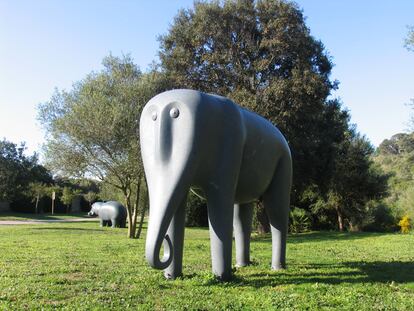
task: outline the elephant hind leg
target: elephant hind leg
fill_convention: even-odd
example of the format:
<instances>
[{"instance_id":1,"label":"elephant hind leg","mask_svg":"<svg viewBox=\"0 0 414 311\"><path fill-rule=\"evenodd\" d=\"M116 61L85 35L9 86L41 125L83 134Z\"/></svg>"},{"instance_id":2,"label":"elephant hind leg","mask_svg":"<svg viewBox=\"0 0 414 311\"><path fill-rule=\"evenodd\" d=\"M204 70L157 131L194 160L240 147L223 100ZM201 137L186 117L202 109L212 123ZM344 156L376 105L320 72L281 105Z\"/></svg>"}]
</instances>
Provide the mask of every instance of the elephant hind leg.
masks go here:
<instances>
[{"instance_id":1,"label":"elephant hind leg","mask_svg":"<svg viewBox=\"0 0 414 311\"><path fill-rule=\"evenodd\" d=\"M264 206L269 219L272 237L272 269L275 270L284 269L286 266L286 242L288 227L290 195L292 176L292 167L290 155L286 155L280 159L280 160L275 171L272 181L263 197Z\"/></svg>"},{"instance_id":2,"label":"elephant hind leg","mask_svg":"<svg viewBox=\"0 0 414 311\"><path fill-rule=\"evenodd\" d=\"M236 266L241 267L246 266L250 264L250 240L252 224L253 212L253 203L246 204L234 204L234 214L233 223L235 240L236 254Z\"/></svg>"},{"instance_id":3,"label":"elephant hind leg","mask_svg":"<svg viewBox=\"0 0 414 311\"><path fill-rule=\"evenodd\" d=\"M126 219L122 219L120 223L120 227L122 228L126 228Z\"/></svg>"}]
</instances>

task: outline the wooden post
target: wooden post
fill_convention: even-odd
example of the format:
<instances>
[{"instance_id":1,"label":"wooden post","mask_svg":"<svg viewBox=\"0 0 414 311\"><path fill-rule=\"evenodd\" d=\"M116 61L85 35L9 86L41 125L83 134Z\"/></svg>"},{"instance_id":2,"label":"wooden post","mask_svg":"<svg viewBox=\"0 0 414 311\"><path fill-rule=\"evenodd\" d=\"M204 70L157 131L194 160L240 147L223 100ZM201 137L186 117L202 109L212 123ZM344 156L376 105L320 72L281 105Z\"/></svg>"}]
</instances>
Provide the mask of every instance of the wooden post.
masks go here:
<instances>
[{"instance_id":1,"label":"wooden post","mask_svg":"<svg viewBox=\"0 0 414 311\"><path fill-rule=\"evenodd\" d=\"M53 191L52 194L52 212L51 210L53 216L54 213L54 203L56 195L55 191Z\"/></svg>"}]
</instances>

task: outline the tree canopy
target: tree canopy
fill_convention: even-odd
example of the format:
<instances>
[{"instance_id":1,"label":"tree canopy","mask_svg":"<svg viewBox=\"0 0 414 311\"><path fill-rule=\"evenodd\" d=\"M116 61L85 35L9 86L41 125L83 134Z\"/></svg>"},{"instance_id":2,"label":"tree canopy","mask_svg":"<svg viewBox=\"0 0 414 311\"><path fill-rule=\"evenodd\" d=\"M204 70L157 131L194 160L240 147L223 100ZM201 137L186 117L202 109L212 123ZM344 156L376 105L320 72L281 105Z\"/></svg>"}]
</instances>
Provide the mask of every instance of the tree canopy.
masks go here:
<instances>
[{"instance_id":1,"label":"tree canopy","mask_svg":"<svg viewBox=\"0 0 414 311\"><path fill-rule=\"evenodd\" d=\"M49 183L52 181L52 177L45 167L39 164L37 155L27 156L24 153L26 148L23 143L19 146L4 139L0 141L0 201L6 201L10 202L20 199L29 189L30 183L37 182Z\"/></svg>"},{"instance_id":2,"label":"tree canopy","mask_svg":"<svg viewBox=\"0 0 414 311\"><path fill-rule=\"evenodd\" d=\"M372 148L367 140L357 135L349 123L349 115L338 100L329 96L338 86L338 82L330 78L333 64L322 43L311 35L302 12L295 3L281 0L239 1L195 2L193 8L179 11L167 34L160 37L160 54L161 66L168 78L175 87L192 88L225 96L272 121L282 132L288 140L293 155L294 171L292 205L310 210L309 193L316 195L312 200L326 203L333 193L340 198L343 210L356 211L352 206L362 208L369 198L375 197L374 190L363 184L372 178L381 185L381 178L373 173L369 159ZM356 189L351 181L356 177L362 187ZM357 190L355 196L345 199L351 188ZM349 177L346 182L338 175L340 171ZM356 170L344 170L345 165L352 165Z\"/></svg>"},{"instance_id":3,"label":"tree canopy","mask_svg":"<svg viewBox=\"0 0 414 311\"><path fill-rule=\"evenodd\" d=\"M143 177L137 131L140 112L146 102L154 95L170 88L191 88L228 97L244 107L265 117L278 127L288 140L293 155L294 171L292 205L307 211L294 214L308 220L310 214L320 225L324 216L327 222L339 222L339 214L349 225L365 215L367 202L383 194L383 177L369 159L373 149L369 142L355 131L349 121L349 114L331 94L338 86L338 82L331 79L332 62L322 43L311 35L302 12L295 3L283 0L226 0L212 2L196 1L193 8L179 11L167 34L160 37L160 68L143 74L128 56L121 58L111 56L104 58L102 71L90 74L68 91L56 91L51 100L39 106L39 118L48 131L46 153L47 165L62 175L91 177L103 181L101 194L106 197L120 195L126 205L130 223L135 224L137 206L140 200L141 182ZM128 235L133 236L135 229L133 224ZM324 212L318 212L323 204Z\"/></svg>"},{"instance_id":4,"label":"tree canopy","mask_svg":"<svg viewBox=\"0 0 414 311\"><path fill-rule=\"evenodd\" d=\"M251 1L195 2L193 9L183 10L178 13L168 33L160 38L161 47L160 52L161 64L169 79L175 87L191 88L223 95L269 119L280 128L288 140L294 157L294 186L296 190L303 189L309 182L323 183L324 173L331 171L325 167L331 165L335 144L340 142L347 127L348 113L342 110L338 101L328 99L329 94L337 87L337 82L330 79L332 64L321 42L312 37L306 24L301 10L293 2L264 0Z\"/></svg>"},{"instance_id":5,"label":"tree canopy","mask_svg":"<svg viewBox=\"0 0 414 311\"><path fill-rule=\"evenodd\" d=\"M407 213L413 220L414 216L414 133L399 133L394 135L389 139L384 140L377 149L374 160L384 171L390 175L389 184L389 193L384 202L391 207L394 216L399 219Z\"/></svg>"},{"instance_id":6,"label":"tree canopy","mask_svg":"<svg viewBox=\"0 0 414 311\"><path fill-rule=\"evenodd\" d=\"M121 58L109 56L103 59L103 68L101 72L89 74L85 79L75 84L70 91L56 91L50 101L40 105L39 110L39 119L48 131L46 150L46 164L61 176L74 176L95 178L100 180L121 192L128 211L130 236L134 236L135 229L134 216L134 204L131 200L133 195L138 199L143 173L140 156L139 139L137 132L140 112L144 105L151 97L165 89L164 82L156 72L144 74L140 71L128 55Z\"/></svg>"},{"instance_id":7,"label":"tree canopy","mask_svg":"<svg viewBox=\"0 0 414 311\"><path fill-rule=\"evenodd\" d=\"M408 50L413 51L414 51L414 26L410 26L409 29L407 36L405 40L405 46Z\"/></svg>"}]
</instances>

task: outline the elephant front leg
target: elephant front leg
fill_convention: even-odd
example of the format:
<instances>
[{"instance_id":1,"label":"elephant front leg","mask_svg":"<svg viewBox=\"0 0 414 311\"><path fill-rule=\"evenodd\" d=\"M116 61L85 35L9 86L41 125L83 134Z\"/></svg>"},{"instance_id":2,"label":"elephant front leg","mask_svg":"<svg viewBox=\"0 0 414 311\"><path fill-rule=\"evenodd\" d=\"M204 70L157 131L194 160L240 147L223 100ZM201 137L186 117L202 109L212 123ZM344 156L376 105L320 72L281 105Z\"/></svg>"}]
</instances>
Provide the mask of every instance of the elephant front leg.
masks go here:
<instances>
[{"instance_id":1,"label":"elephant front leg","mask_svg":"<svg viewBox=\"0 0 414 311\"><path fill-rule=\"evenodd\" d=\"M186 199L178 208L175 214L172 219L169 227L167 233L171 240L173 248L173 258L171 263L164 271L164 276L168 279L174 279L182 275L182 270L183 250L184 240L185 218L185 211Z\"/></svg>"},{"instance_id":2,"label":"elephant front leg","mask_svg":"<svg viewBox=\"0 0 414 311\"><path fill-rule=\"evenodd\" d=\"M207 194L207 199L210 234L212 264L212 268L213 272L218 279L224 281L231 279L232 275L231 265L232 261L232 234L233 212L233 197L232 193L220 194L218 192Z\"/></svg>"},{"instance_id":3,"label":"elephant front leg","mask_svg":"<svg viewBox=\"0 0 414 311\"><path fill-rule=\"evenodd\" d=\"M250 264L250 240L252 223L253 213L253 206L252 202L247 204L234 204L234 218L233 223L235 240L236 252L236 266L241 267L246 266Z\"/></svg>"}]
</instances>

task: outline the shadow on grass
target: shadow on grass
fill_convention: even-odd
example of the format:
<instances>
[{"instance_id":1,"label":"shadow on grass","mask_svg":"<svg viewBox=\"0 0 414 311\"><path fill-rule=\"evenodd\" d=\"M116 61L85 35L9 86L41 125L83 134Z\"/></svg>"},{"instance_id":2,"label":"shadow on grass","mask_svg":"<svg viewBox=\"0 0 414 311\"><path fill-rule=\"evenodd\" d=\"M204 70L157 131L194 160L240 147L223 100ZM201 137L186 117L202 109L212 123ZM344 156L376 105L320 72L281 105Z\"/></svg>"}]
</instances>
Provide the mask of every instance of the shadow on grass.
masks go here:
<instances>
[{"instance_id":1,"label":"shadow on grass","mask_svg":"<svg viewBox=\"0 0 414 311\"><path fill-rule=\"evenodd\" d=\"M23 219L32 220L57 220L75 218L91 218L86 214L88 213L83 213L61 214L53 214L55 215L47 214L23 213L13 212L12 212L9 212L5 213L0 213L0 219L3 218L8 219L25 220Z\"/></svg>"},{"instance_id":2,"label":"shadow on grass","mask_svg":"<svg viewBox=\"0 0 414 311\"><path fill-rule=\"evenodd\" d=\"M70 227L37 227L35 228L30 228L30 230L48 231L52 230L71 231L81 231L98 232L106 232L102 229L90 229L86 228ZM84 221L83 223L85 223Z\"/></svg>"},{"instance_id":3,"label":"shadow on grass","mask_svg":"<svg viewBox=\"0 0 414 311\"><path fill-rule=\"evenodd\" d=\"M252 274L242 278L236 276L232 283L239 286L249 286L259 288L268 286L298 284L313 284L317 283L324 284L334 284L349 283L353 284L362 283L389 283L393 282L402 283L414 283L414 262L400 262L402 261L386 262L377 261L375 262L347 262L339 264L310 264L302 266L308 271L294 271L290 272L289 270L275 272ZM343 271L344 269L350 270L352 271Z\"/></svg>"},{"instance_id":4,"label":"shadow on grass","mask_svg":"<svg viewBox=\"0 0 414 311\"><path fill-rule=\"evenodd\" d=\"M323 231L319 232L315 232L296 234L290 234L288 237L288 243L292 244L307 243L312 242L335 241L344 241L355 240L370 237L377 237L383 235L390 234L388 233L383 233L361 232L336 232ZM253 236L252 239L253 242L271 244L271 234L261 235Z\"/></svg>"}]
</instances>

